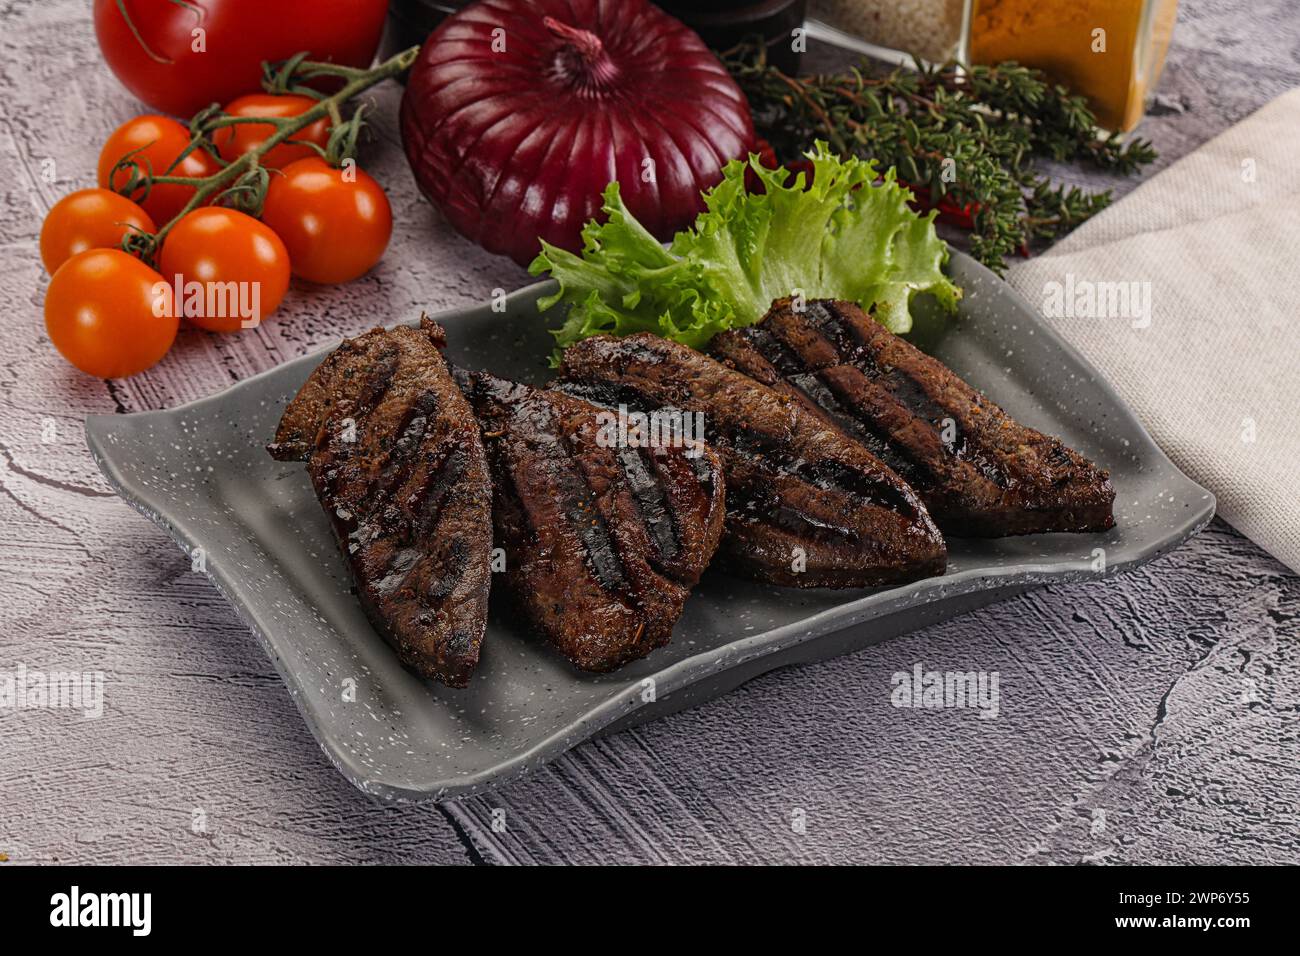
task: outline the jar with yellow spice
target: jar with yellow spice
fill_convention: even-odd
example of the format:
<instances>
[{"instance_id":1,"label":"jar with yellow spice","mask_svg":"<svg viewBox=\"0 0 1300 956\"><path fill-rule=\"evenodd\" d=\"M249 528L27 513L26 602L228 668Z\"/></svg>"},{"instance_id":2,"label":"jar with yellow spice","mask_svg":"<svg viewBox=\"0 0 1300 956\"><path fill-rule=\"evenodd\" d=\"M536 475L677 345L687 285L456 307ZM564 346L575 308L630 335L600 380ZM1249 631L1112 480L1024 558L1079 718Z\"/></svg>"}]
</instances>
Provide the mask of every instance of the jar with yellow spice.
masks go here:
<instances>
[{"instance_id":1,"label":"jar with yellow spice","mask_svg":"<svg viewBox=\"0 0 1300 956\"><path fill-rule=\"evenodd\" d=\"M1042 70L1055 80L1088 98L1101 125L1112 130L1131 130L1140 120L1158 79L1173 30L1178 0L970 0L967 45L970 63L993 64L1009 60Z\"/></svg>"}]
</instances>

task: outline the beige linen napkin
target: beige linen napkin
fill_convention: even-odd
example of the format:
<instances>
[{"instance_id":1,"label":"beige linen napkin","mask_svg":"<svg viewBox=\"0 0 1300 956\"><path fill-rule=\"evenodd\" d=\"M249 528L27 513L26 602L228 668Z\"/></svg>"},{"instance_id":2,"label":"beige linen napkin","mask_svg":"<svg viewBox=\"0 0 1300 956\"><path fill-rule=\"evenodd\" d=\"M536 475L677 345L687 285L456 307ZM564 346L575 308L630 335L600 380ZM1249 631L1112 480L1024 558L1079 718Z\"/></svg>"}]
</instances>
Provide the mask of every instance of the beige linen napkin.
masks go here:
<instances>
[{"instance_id":1,"label":"beige linen napkin","mask_svg":"<svg viewBox=\"0 0 1300 956\"><path fill-rule=\"evenodd\" d=\"M1293 569L1300 570L1300 259L1300 89L1284 95L1142 185L1042 255L1012 266L1007 279L1102 372L1177 466L1215 494L1221 516Z\"/></svg>"}]
</instances>

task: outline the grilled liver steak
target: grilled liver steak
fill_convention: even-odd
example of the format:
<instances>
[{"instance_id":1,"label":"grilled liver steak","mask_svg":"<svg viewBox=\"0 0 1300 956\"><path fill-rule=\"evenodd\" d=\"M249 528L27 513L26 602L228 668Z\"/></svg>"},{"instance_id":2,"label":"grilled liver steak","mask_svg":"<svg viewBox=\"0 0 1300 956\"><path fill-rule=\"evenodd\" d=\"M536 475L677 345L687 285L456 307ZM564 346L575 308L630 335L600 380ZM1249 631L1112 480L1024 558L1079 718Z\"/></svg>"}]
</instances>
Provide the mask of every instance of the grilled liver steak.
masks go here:
<instances>
[{"instance_id":1,"label":"grilled liver steak","mask_svg":"<svg viewBox=\"0 0 1300 956\"><path fill-rule=\"evenodd\" d=\"M917 495L896 475L864 448L796 401L692 349L646 332L622 338L591 337L567 349L560 372L564 390L610 406L703 413L706 441L721 456L727 483L726 568L768 582L797 587L855 587L904 582L944 572L946 545Z\"/></svg>"},{"instance_id":2,"label":"grilled liver steak","mask_svg":"<svg viewBox=\"0 0 1300 956\"><path fill-rule=\"evenodd\" d=\"M491 526L489 473L478 426L466 401L451 379L439 348L444 344L442 329L426 319L419 328L377 329L342 344L321 363L283 413L270 454L280 460L308 460L309 475L355 578L361 603L373 624L395 647L401 661L417 673L454 687L466 687L477 663L486 620L490 575Z\"/></svg>"},{"instance_id":3,"label":"grilled liver steak","mask_svg":"<svg viewBox=\"0 0 1300 956\"><path fill-rule=\"evenodd\" d=\"M1097 531L1112 528L1114 492L1108 474L1058 440L1018 423L938 361L882 327L853 303L816 299L798 313L787 299L778 300L760 324L719 334L710 345L715 357L787 396L867 446L918 491L941 528L951 535L990 537L1053 531Z\"/></svg>"},{"instance_id":4,"label":"grilled liver steak","mask_svg":"<svg viewBox=\"0 0 1300 956\"><path fill-rule=\"evenodd\" d=\"M506 553L506 579L515 600L534 626L579 669L606 672L667 644L688 593L712 558L722 531L724 487L718 458L700 443L687 447L634 447L644 439L625 440L608 413L584 401L552 391L504 381L486 374L455 371L455 376L479 418L493 473L497 543Z\"/></svg>"}]
</instances>

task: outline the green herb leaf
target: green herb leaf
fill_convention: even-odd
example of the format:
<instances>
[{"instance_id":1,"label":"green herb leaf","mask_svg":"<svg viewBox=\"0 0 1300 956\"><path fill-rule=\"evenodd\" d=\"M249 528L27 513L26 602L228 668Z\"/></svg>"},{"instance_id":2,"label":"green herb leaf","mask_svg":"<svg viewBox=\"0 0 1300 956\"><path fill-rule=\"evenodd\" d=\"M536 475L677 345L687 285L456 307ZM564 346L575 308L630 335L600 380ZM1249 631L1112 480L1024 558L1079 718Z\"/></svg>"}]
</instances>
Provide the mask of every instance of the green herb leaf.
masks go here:
<instances>
[{"instance_id":1,"label":"green herb leaf","mask_svg":"<svg viewBox=\"0 0 1300 956\"><path fill-rule=\"evenodd\" d=\"M954 310L961 291L940 271L949 254L933 227L934 212L922 218L908 207L909 194L889 171L880 183L873 162L839 158L821 141L807 155L814 167L811 186L802 172L792 178L787 170L762 168L756 157L727 164L720 184L703 195L707 210L665 250L635 219L622 202L616 182L604 191L605 223L589 222L583 231L584 247L580 257L543 242L543 251L529 267L533 275L549 272L561 284L558 292L538 302L542 311L562 303L570 306L565 323L555 333L560 349L591 335L651 331L698 349L718 332L759 322L774 299L786 296L847 299L876 310L877 318L895 333L911 330L910 300L917 294L930 293L949 311ZM750 193L744 183L747 167L762 181L763 193Z\"/></svg>"},{"instance_id":2,"label":"green herb leaf","mask_svg":"<svg viewBox=\"0 0 1300 956\"><path fill-rule=\"evenodd\" d=\"M1012 62L963 68L954 63L914 70L900 69L881 75L868 63L841 73L799 77L788 75L768 62L763 44L743 44L724 55L725 62L751 104L756 130L782 159L796 155L817 139L830 142L840 154L861 157L898 170L898 176L933 204L943 203L953 223L971 231L967 244L972 255L997 273L1004 272L1007 258L1066 233L1107 205L1109 195L1055 186L1039 159L1081 162L1119 174L1136 173L1156 157L1149 141L1133 136L1101 135L1086 101L1037 71Z\"/></svg>"}]
</instances>

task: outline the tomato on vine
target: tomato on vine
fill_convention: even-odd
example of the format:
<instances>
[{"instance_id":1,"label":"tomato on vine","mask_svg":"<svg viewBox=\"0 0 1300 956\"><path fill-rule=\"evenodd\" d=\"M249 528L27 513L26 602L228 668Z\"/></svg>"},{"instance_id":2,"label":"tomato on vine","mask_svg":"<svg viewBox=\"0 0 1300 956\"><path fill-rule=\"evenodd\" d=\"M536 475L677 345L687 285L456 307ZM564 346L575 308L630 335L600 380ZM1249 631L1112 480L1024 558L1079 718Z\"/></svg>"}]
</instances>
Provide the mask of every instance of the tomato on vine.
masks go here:
<instances>
[{"instance_id":1,"label":"tomato on vine","mask_svg":"<svg viewBox=\"0 0 1300 956\"><path fill-rule=\"evenodd\" d=\"M263 208L262 220L279 235L288 251L294 275L317 283L342 283L358 277L374 266L384 253L392 232L392 209L384 191L372 177L353 165L341 170L316 157L293 162L278 175L272 175Z\"/></svg>"},{"instance_id":2,"label":"tomato on vine","mask_svg":"<svg viewBox=\"0 0 1300 956\"><path fill-rule=\"evenodd\" d=\"M272 176L284 182L270 208L298 249L304 275L337 282L365 271L381 256L391 231L391 210L381 188L365 173L341 172L321 162L316 147L349 156L362 126L361 107L344 121L339 107L365 90L410 68L420 49L413 46L366 70L306 59L303 51L264 68L264 81L273 94L243 97L229 103L229 114L214 106L195 115L189 128L159 114L136 117L115 130L101 149L97 172L101 188L78 192L58 202L42 225L41 258L53 272L46 294L45 321L51 340L68 360L88 373L111 378L135 374L155 364L173 343L181 317L210 330L230 331L255 325L279 307L292 275L289 251L272 227L239 210L260 210L268 200ZM322 99L308 95L321 83L338 90ZM286 142L268 143L281 130ZM199 4L175 4L193 13ZM231 124L231 116L255 121ZM311 204L322 214L313 221ZM286 163L283 175L272 166Z\"/></svg>"},{"instance_id":3,"label":"tomato on vine","mask_svg":"<svg viewBox=\"0 0 1300 956\"><path fill-rule=\"evenodd\" d=\"M143 233L153 233L156 227L152 218L134 202L110 190L91 187L72 193L57 201L46 216L41 229L39 244L43 265L51 275L67 260L78 253L97 248L119 248L123 237L133 230Z\"/></svg>"},{"instance_id":4,"label":"tomato on vine","mask_svg":"<svg viewBox=\"0 0 1300 956\"><path fill-rule=\"evenodd\" d=\"M117 128L104 144L99 157L97 173L99 187L120 190L128 183L131 173L126 168L112 174L114 166L130 152L153 176L204 177L214 174L219 168L215 159L201 148L194 149L173 169L169 169L178 156L189 146L191 139L190 131L178 122L163 116L147 114L129 120ZM138 204L158 223L166 223L178 214L195 194L195 187L177 184L155 184Z\"/></svg>"},{"instance_id":5,"label":"tomato on vine","mask_svg":"<svg viewBox=\"0 0 1300 956\"><path fill-rule=\"evenodd\" d=\"M182 290L176 309L190 322L211 331L228 332L258 324L276 309L288 288L290 274L289 255L279 237L268 226L245 214L229 208L215 206L196 209L182 217L165 237L158 263L165 278Z\"/></svg>"},{"instance_id":6,"label":"tomato on vine","mask_svg":"<svg viewBox=\"0 0 1300 956\"><path fill-rule=\"evenodd\" d=\"M120 249L92 249L72 256L55 271L48 288L44 306L45 326L53 344L68 361L82 371L100 378L117 378L136 374L156 364L166 353L177 335L178 321L173 306L171 289L159 273Z\"/></svg>"},{"instance_id":7,"label":"tomato on vine","mask_svg":"<svg viewBox=\"0 0 1300 956\"><path fill-rule=\"evenodd\" d=\"M246 118L267 117L282 118L298 116L317 105L318 101L305 95L257 93L239 97L225 106L223 112L231 116ZM312 147L298 143L313 143L323 149L328 144L331 127L330 117L324 116L289 137L293 142L282 142L260 156L259 164L270 169L281 169L294 161L319 155ZM273 124L240 123L218 129L212 133L212 140L222 158L229 162L258 148L277 131Z\"/></svg>"}]
</instances>

